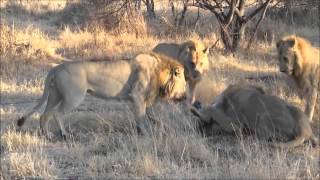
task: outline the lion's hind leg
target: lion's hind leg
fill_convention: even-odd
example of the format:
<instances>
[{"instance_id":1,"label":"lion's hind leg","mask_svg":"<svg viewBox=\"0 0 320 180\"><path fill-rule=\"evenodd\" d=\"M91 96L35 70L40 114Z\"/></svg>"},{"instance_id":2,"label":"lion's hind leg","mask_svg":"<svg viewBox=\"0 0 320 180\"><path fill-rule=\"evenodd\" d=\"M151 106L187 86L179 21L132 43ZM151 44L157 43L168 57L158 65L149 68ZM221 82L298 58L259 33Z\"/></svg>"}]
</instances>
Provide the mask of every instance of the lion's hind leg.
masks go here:
<instances>
[{"instance_id":1,"label":"lion's hind leg","mask_svg":"<svg viewBox=\"0 0 320 180\"><path fill-rule=\"evenodd\" d=\"M62 116L63 116L68 113L69 113L75 108L79 106L84 99L86 94L85 90L76 92L71 96L66 96L68 95L63 96L63 98L61 102L57 108L57 110L54 115L55 119L57 122L60 128L60 132L63 139L66 139L68 134L64 127L64 124L62 120Z\"/></svg>"},{"instance_id":2,"label":"lion's hind leg","mask_svg":"<svg viewBox=\"0 0 320 180\"><path fill-rule=\"evenodd\" d=\"M302 144L306 141L309 140L311 140L312 144L318 145L318 141L317 139L313 134L312 129L309 123L308 118L303 112L299 111L299 109L293 106L289 105L288 107L290 111L293 118L296 118L296 128L297 130L292 135L296 137L292 140L288 142L284 143L276 143L275 145L276 147L285 148L292 148Z\"/></svg>"},{"instance_id":3,"label":"lion's hind leg","mask_svg":"<svg viewBox=\"0 0 320 180\"><path fill-rule=\"evenodd\" d=\"M62 99L61 96L57 90L55 86L51 86L53 87L49 90L49 94L47 104L43 113L40 118L40 123L41 133L47 137L48 138L50 138L48 130L48 123L52 115L53 117L54 113L54 112L57 106L58 106Z\"/></svg>"}]
</instances>

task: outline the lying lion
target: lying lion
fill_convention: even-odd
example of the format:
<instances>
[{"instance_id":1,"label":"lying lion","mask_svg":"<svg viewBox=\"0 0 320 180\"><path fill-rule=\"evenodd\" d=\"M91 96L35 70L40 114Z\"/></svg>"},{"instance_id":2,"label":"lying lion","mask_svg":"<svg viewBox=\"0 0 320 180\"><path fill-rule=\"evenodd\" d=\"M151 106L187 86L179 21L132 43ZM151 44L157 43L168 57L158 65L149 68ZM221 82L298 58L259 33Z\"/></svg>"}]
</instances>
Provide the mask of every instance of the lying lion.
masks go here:
<instances>
[{"instance_id":1,"label":"lying lion","mask_svg":"<svg viewBox=\"0 0 320 180\"><path fill-rule=\"evenodd\" d=\"M174 60L162 55L153 53L151 54L141 54L135 57L131 62L122 60L114 61L86 61L70 62L59 65L50 70L45 81L45 85L43 95L39 103L34 107L32 111L21 118L17 122L18 127L22 126L27 118L29 117L47 102L46 108L40 118L40 124L41 132L48 137L48 122L52 115L58 123L60 127L62 137L66 138L67 133L64 127L60 117L78 106L84 99L87 92L97 97L107 99L126 100L132 104L137 124L138 130L144 133L146 126L145 122L146 110L153 102L159 98L166 99L179 99L185 97L186 84L183 65Z\"/></svg>"},{"instance_id":2,"label":"lying lion","mask_svg":"<svg viewBox=\"0 0 320 180\"><path fill-rule=\"evenodd\" d=\"M313 133L307 117L301 110L287 103L279 98L274 96L266 95L262 89L258 87L246 85L231 85L220 95L218 97L213 105L199 109L192 108L192 112L204 122L204 126L215 124L216 131L222 131L230 133L240 130L240 131L254 133L258 139L271 140L285 140L289 142L279 142L274 144L275 146L288 148L297 146L310 139L313 144L318 144L318 140Z\"/></svg>"}]
</instances>

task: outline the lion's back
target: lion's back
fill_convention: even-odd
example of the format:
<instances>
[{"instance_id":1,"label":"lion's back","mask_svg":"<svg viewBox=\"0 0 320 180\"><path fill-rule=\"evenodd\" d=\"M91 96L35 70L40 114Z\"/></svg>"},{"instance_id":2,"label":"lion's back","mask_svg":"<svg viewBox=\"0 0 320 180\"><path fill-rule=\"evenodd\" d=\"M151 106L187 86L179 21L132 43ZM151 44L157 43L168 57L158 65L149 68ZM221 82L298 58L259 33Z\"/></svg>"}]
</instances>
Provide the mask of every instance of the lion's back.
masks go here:
<instances>
[{"instance_id":1,"label":"lion's back","mask_svg":"<svg viewBox=\"0 0 320 180\"><path fill-rule=\"evenodd\" d=\"M154 52L165 55L174 59L178 59L179 58L179 54L181 47L179 44L173 43L162 43L158 44L155 48L154 46L153 52Z\"/></svg>"}]
</instances>

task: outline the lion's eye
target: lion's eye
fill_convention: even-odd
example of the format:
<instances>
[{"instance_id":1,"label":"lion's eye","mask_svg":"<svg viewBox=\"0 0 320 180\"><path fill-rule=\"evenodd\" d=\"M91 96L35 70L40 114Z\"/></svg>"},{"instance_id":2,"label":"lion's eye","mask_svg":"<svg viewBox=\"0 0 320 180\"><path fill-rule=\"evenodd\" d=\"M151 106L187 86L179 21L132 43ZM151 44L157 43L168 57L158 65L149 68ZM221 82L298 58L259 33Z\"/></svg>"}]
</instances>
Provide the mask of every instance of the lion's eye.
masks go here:
<instances>
[{"instance_id":1,"label":"lion's eye","mask_svg":"<svg viewBox=\"0 0 320 180\"><path fill-rule=\"evenodd\" d=\"M180 74L180 70L179 69L175 69L174 74L175 76L179 76Z\"/></svg>"},{"instance_id":2,"label":"lion's eye","mask_svg":"<svg viewBox=\"0 0 320 180\"><path fill-rule=\"evenodd\" d=\"M195 63L193 62L189 62L190 65L193 69L195 67Z\"/></svg>"},{"instance_id":3,"label":"lion's eye","mask_svg":"<svg viewBox=\"0 0 320 180\"><path fill-rule=\"evenodd\" d=\"M189 51L196 51L195 47L193 46L189 46Z\"/></svg>"},{"instance_id":4,"label":"lion's eye","mask_svg":"<svg viewBox=\"0 0 320 180\"><path fill-rule=\"evenodd\" d=\"M203 64L203 62L200 62L200 66L204 65Z\"/></svg>"}]
</instances>

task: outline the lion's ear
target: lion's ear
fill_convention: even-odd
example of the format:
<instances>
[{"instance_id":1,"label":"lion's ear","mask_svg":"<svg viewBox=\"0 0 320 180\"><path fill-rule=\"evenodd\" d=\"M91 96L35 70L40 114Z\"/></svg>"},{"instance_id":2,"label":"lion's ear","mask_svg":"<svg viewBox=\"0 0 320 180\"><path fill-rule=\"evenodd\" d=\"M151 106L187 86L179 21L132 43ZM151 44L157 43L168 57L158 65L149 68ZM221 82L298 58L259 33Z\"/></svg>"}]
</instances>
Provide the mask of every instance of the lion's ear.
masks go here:
<instances>
[{"instance_id":1,"label":"lion's ear","mask_svg":"<svg viewBox=\"0 0 320 180\"><path fill-rule=\"evenodd\" d=\"M210 48L208 47L206 47L203 51L204 54L209 54L209 52Z\"/></svg>"},{"instance_id":2,"label":"lion's ear","mask_svg":"<svg viewBox=\"0 0 320 180\"><path fill-rule=\"evenodd\" d=\"M266 94L265 89L263 87L259 86L255 86L255 89L261 93L262 94Z\"/></svg>"}]
</instances>

